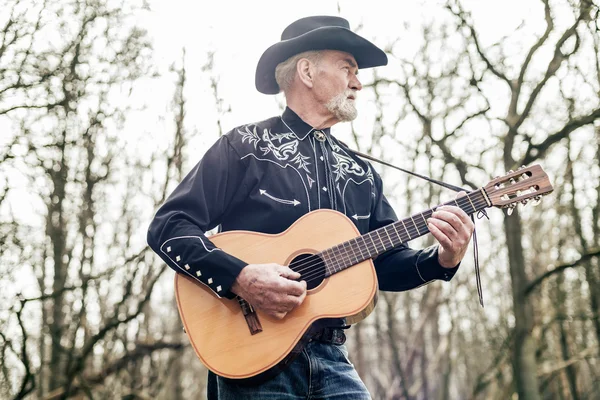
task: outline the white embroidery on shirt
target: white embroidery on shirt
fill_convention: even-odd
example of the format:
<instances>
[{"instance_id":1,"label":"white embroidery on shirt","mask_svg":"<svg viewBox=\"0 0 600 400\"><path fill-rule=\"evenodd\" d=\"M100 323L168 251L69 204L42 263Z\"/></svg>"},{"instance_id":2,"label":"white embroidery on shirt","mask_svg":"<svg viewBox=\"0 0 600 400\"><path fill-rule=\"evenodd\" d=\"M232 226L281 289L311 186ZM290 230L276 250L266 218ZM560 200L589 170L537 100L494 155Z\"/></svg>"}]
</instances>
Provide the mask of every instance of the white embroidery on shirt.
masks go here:
<instances>
[{"instance_id":1,"label":"white embroidery on shirt","mask_svg":"<svg viewBox=\"0 0 600 400\"><path fill-rule=\"evenodd\" d=\"M256 127L255 125L252 131L249 130L248 126L244 126L245 131L238 129L237 130L240 135L242 135L242 143L244 143L247 139L249 143L253 144L253 145L256 150L257 144L260 140L260 139L256 131Z\"/></svg>"},{"instance_id":2,"label":"white embroidery on shirt","mask_svg":"<svg viewBox=\"0 0 600 400\"><path fill-rule=\"evenodd\" d=\"M310 172L307 167L307 166L312 164L306 161L310 159L310 158L305 156L300 153L298 153L292 161L293 162L297 164L299 168L303 169L307 172L310 173Z\"/></svg>"},{"instance_id":3,"label":"white embroidery on shirt","mask_svg":"<svg viewBox=\"0 0 600 400\"><path fill-rule=\"evenodd\" d=\"M304 186L307 199L307 204L309 213L312 209L311 208L309 193L305 183L300 172L295 167L288 163L284 165L282 165L279 163L273 160L260 158L258 157L253 153L249 153L241 157L241 159L244 159L249 156L253 157L258 161L265 161L270 162L278 166L283 169L286 169L288 166L298 174L303 185Z\"/></svg>"},{"instance_id":4,"label":"white embroidery on shirt","mask_svg":"<svg viewBox=\"0 0 600 400\"><path fill-rule=\"evenodd\" d=\"M265 196L277 202L284 204L289 204L295 206L301 204L298 200L294 199L295 200L287 200L279 198L276 197L270 194L265 190L263 189L259 189L260 194Z\"/></svg>"},{"instance_id":5,"label":"white embroidery on shirt","mask_svg":"<svg viewBox=\"0 0 600 400\"><path fill-rule=\"evenodd\" d=\"M298 143L299 143L297 139L281 144L281 138L286 138L286 134L271 134L270 130L264 129L264 133L262 137L263 141L266 143L267 147L260 147L260 150L263 151L263 156L271 153L280 161L285 161L297 153ZM273 140L277 140L280 144L278 146L273 143Z\"/></svg>"}]
</instances>

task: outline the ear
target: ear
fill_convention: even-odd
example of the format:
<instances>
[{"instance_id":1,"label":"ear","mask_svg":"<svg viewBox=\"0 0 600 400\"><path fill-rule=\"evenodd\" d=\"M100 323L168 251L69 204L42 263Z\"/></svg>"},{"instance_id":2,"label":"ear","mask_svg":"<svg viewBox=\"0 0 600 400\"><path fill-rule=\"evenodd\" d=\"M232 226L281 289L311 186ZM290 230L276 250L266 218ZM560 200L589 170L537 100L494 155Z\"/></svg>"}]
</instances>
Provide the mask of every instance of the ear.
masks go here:
<instances>
[{"instance_id":1,"label":"ear","mask_svg":"<svg viewBox=\"0 0 600 400\"><path fill-rule=\"evenodd\" d=\"M309 60L305 58L301 58L297 63L296 67L298 76L300 81L308 87L311 88L313 87L313 79L315 72L314 64Z\"/></svg>"}]
</instances>

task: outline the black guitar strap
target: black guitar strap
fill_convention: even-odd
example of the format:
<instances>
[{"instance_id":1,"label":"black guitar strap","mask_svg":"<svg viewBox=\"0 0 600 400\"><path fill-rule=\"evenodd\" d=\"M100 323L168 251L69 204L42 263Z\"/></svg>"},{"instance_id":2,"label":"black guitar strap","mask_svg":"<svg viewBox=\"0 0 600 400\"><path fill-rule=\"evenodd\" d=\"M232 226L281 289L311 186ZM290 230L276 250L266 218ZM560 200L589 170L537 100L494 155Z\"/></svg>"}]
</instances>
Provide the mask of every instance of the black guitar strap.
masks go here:
<instances>
[{"instance_id":1,"label":"black guitar strap","mask_svg":"<svg viewBox=\"0 0 600 400\"><path fill-rule=\"evenodd\" d=\"M358 156L368 160L376 162L381 164L401 171L454 191L459 192L463 191L467 193L471 192L471 190L466 189L450 184L410 171L376 158L348 147L345 143L340 142L349 150ZM479 301L482 307L484 306L480 274L478 251L478 247L476 229L474 229L473 236L474 263ZM489 219L485 210L480 210L477 214L478 219L485 217ZM470 216L475 226L475 219L473 215Z\"/></svg>"}]
</instances>

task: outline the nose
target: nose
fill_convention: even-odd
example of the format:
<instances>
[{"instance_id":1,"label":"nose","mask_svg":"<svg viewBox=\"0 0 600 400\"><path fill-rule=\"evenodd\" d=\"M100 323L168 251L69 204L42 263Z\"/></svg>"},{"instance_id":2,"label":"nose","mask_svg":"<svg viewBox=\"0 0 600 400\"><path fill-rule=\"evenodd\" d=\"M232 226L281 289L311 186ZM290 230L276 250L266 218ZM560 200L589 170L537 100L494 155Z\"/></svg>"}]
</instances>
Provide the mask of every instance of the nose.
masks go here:
<instances>
[{"instance_id":1,"label":"nose","mask_svg":"<svg viewBox=\"0 0 600 400\"><path fill-rule=\"evenodd\" d=\"M351 73L352 77L349 83L349 88L353 90L359 91L362 89L362 85L360 81L357 76L357 75L352 74Z\"/></svg>"}]
</instances>

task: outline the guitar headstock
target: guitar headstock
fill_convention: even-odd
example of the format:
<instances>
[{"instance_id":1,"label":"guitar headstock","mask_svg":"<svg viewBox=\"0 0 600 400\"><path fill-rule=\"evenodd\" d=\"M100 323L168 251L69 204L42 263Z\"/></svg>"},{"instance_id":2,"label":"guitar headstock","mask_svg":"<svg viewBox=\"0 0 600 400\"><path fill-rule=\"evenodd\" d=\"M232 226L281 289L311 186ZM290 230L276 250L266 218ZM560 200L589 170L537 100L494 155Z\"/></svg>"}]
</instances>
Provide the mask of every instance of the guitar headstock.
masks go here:
<instances>
[{"instance_id":1,"label":"guitar headstock","mask_svg":"<svg viewBox=\"0 0 600 400\"><path fill-rule=\"evenodd\" d=\"M528 167L522 167L515 171L510 171L504 176L495 178L484 187L486 193L493 207L508 208L508 213L511 214L513 209L520 203L525 205L529 200L534 200L535 204L539 202L542 196L552 192L553 188L549 180L547 175L543 170L541 166L536 164Z\"/></svg>"}]
</instances>

